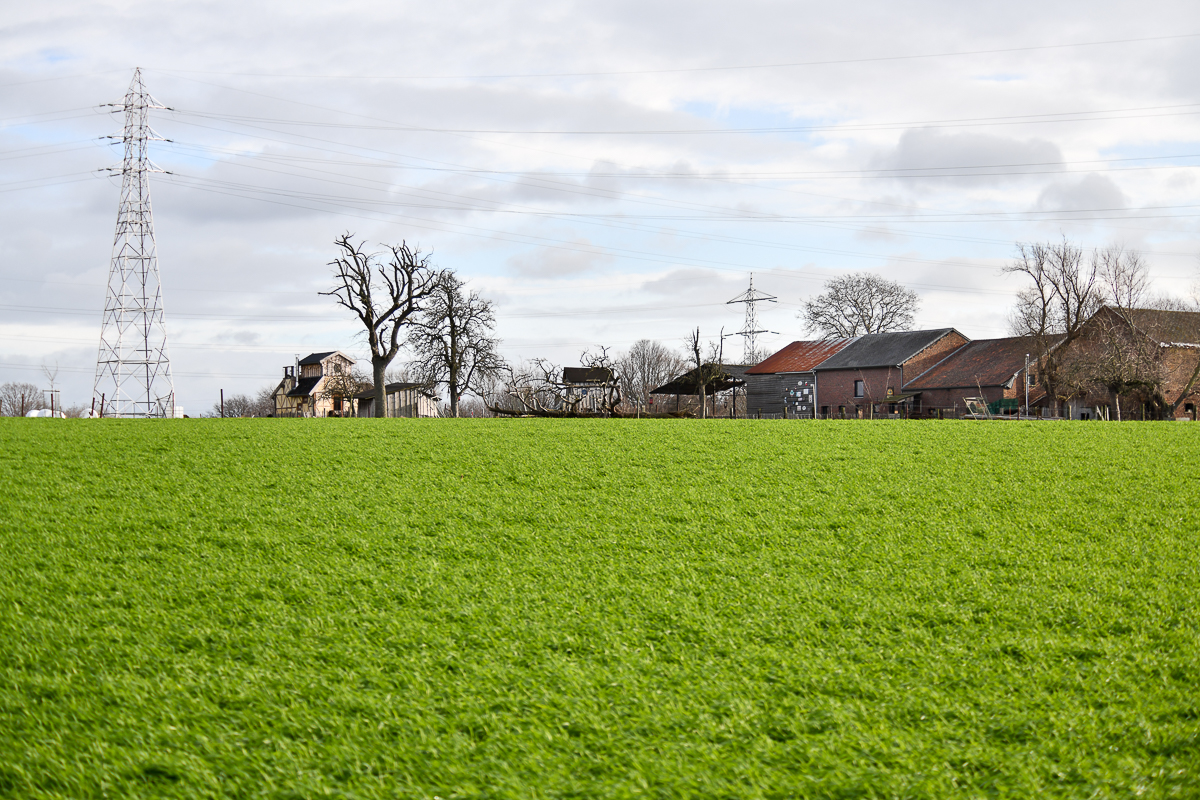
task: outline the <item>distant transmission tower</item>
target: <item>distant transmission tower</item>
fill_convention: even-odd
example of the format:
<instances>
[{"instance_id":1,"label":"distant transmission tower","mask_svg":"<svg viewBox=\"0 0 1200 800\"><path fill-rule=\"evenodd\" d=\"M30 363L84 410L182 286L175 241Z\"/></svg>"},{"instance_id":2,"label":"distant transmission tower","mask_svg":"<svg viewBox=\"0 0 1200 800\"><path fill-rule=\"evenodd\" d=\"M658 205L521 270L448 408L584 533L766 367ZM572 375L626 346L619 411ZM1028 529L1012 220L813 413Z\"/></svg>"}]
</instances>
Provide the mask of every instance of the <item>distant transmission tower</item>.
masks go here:
<instances>
[{"instance_id":1,"label":"distant transmission tower","mask_svg":"<svg viewBox=\"0 0 1200 800\"><path fill-rule=\"evenodd\" d=\"M174 416L175 399L167 343L160 277L156 252L148 177L150 172L163 172L149 161L147 154L148 141L163 140L148 127L148 110L166 108L147 94L139 68L135 70L125 101L112 107L124 111L122 184L94 384L94 397L103 400L104 416L135 417Z\"/></svg>"},{"instance_id":2,"label":"distant transmission tower","mask_svg":"<svg viewBox=\"0 0 1200 800\"><path fill-rule=\"evenodd\" d=\"M744 328L736 334L742 336L744 340L744 347L743 364L756 364L762 359L757 347L756 338L757 334L769 332L758 328L756 306L757 302L776 302L778 298L755 290L753 284L753 276L751 273L749 289L731 300L726 304L746 303Z\"/></svg>"}]
</instances>

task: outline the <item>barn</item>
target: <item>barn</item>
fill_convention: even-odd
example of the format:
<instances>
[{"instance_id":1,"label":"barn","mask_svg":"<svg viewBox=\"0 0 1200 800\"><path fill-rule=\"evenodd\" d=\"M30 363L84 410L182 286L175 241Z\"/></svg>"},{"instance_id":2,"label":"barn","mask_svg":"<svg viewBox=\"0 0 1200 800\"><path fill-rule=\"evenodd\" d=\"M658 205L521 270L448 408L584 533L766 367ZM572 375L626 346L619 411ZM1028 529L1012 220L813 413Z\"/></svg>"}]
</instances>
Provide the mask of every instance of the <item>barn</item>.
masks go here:
<instances>
[{"instance_id":1,"label":"barn","mask_svg":"<svg viewBox=\"0 0 1200 800\"><path fill-rule=\"evenodd\" d=\"M795 341L756 365L745 370L747 417L785 416L801 418L813 418L815 410L815 379L813 369L852 343L856 339L823 339L810 341Z\"/></svg>"},{"instance_id":2,"label":"barn","mask_svg":"<svg viewBox=\"0 0 1200 800\"><path fill-rule=\"evenodd\" d=\"M871 334L856 338L814 368L814 402L821 417L869 417L894 411L898 404L911 404L913 397L906 391L906 382L918 376L968 342L968 338L953 328Z\"/></svg>"},{"instance_id":3,"label":"barn","mask_svg":"<svg viewBox=\"0 0 1200 800\"><path fill-rule=\"evenodd\" d=\"M1011 337L998 339L974 340L962 346L904 386L904 394L919 394L919 408L923 416L936 415L939 409L955 414L965 407L965 397L982 397L992 413L998 415L1015 415L1025 403L1024 373L1027 357L1035 363L1037 355L1036 342L1029 337ZM1030 401L1036 404L1045 392L1039 387L1030 387Z\"/></svg>"}]
</instances>

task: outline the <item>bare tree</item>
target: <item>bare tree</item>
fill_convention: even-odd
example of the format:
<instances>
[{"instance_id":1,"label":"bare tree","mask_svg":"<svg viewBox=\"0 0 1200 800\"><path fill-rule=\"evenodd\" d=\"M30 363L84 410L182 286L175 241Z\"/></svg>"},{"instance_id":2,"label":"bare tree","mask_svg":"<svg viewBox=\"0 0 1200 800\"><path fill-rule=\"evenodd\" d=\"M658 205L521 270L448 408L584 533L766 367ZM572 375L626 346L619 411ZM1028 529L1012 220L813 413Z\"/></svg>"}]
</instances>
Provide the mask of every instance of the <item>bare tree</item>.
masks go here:
<instances>
[{"instance_id":1,"label":"bare tree","mask_svg":"<svg viewBox=\"0 0 1200 800\"><path fill-rule=\"evenodd\" d=\"M846 338L869 334L899 331L912 326L919 304L919 295L900 284L870 273L858 273L827 281L824 292L804 301L804 308L798 315L805 323L808 330L822 335Z\"/></svg>"},{"instance_id":2,"label":"bare tree","mask_svg":"<svg viewBox=\"0 0 1200 800\"><path fill-rule=\"evenodd\" d=\"M236 418L258 416L254 413L255 407L254 399L244 394L232 394L225 397L223 402L214 403L209 416L217 417Z\"/></svg>"},{"instance_id":3,"label":"bare tree","mask_svg":"<svg viewBox=\"0 0 1200 800\"><path fill-rule=\"evenodd\" d=\"M371 355L373 384L375 392L374 413L376 417L384 416L386 409L385 371L397 354L402 340L401 331L413 323L424 302L433 292L440 274L430 263L430 257L404 243L387 246L392 258L382 264L380 254L365 252L365 243L354 244L353 235L347 232L334 241L342 253L328 265L334 267L335 289L320 294L334 297L340 305L354 312L362 323Z\"/></svg>"},{"instance_id":4,"label":"bare tree","mask_svg":"<svg viewBox=\"0 0 1200 800\"><path fill-rule=\"evenodd\" d=\"M274 416L276 410L274 393L276 387L273 385L267 385L259 390L254 396L253 401L254 416L265 417L269 417Z\"/></svg>"},{"instance_id":5,"label":"bare tree","mask_svg":"<svg viewBox=\"0 0 1200 800\"><path fill-rule=\"evenodd\" d=\"M689 374L689 378L694 378L698 393L702 419L707 417L707 396L712 386L720 382L725 375L723 363L723 335L720 344L708 342L708 358L706 362L703 353L704 345L702 341L699 326L688 335L687 349L694 368Z\"/></svg>"},{"instance_id":6,"label":"bare tree","mask_svg":"<svg viewBox=\"0 0 1200 800\"><path fill-rule=\"evenodd\" d=\"M685 369L686 362L676 353L658 341L643 339L636 342L625 355L617 360L616 366L622 382L623 395L628 399L635 399L640 402L643 408L649 408L651 400L650 394L651 390L666 383Z\"/></svg>"},{"instance_id":7,"label":"bare tree","mask_svg":"<svg viewBox=\"0 0 1200 800\"><path fill-rule=\"evenodd\" d=\"M617 364L609 352L610 347L600 346L595 349L587 349L581 354L580 363L584 368L594 371L594 374L607 376L603 381L590 388L598 392L597 405L600 411L609 417L617 414L622 401L622 382Z\"/></svg>"},{"instance_id":8,"label":"bare tree","mask_svg":"<svg viewBox=\"0 0 1200 800\"><path fill-rule=\"evenodd\" d=\"M535 359L514 367L508 366L503 367L506 378L508 403L502 404L498 402L488 407L495 413L506 414L522 413L527 415L560 417L587 416L595 413L586 408L588 396L578 391L578 386L564 380L562 368L544 359ZM594 387L600 392L598 406L600 412L609 415L617 414L621 399L620 380L606 348L601 346L598 351L585 350L580 359L581 366L587 369L605 370L608 378Z\"/></svg>"},{"instance_id":9,"label":"bare tree","mask_svg":"<svg viewBox=\"0 0 1200 800\"><path fill-rule=\"evenodd\" d=\"M446 385L449 397L449 416L458 417L460 400L466 392L484 396L486 379L500 373L504 363L497 350L500 340L494 337L495 319L491 301L481 298L476 291L464 292L465 284L453 271L447 270L441 273L414 325L410 327L407 342L414 354L411 367L423 383Z\"/></svg>"},{"instance_id":10,"label":"bare tree","mask_svg":"<svg viewBox=\"0 0 1200 800\"><path fill-rule=\"evenodd\" d=\"M505 414L520 413L538 416L569 416L575 414L583 398L570 396L562 377L562 369L548 360L538 358L517 365L505 367L507 394L513 403L506 406L498 404L492 407L493 412Z\"/></svg>"},{"instance_id":11,"label":"bare tree","mask_svg":"<svg viewBox=\"0 0 1200 800\"><path fill-rule=\"evenodd\" d=\"M0 386L0 416L20 416L29 411L48 407L44 399L43 392L34 384L23 382L8 382Z\"/></svg>"},{"instance_id":12,"label":"bare tree","mask_svg":"<svg viewBox=\"0 0 1200 800\"><path fill-rule=\"evenodd\" d=\"M1032 337L1038 354L1037 377L1049 396L1058 401L1065 401L1085 390L1088 376L1078 363L1065 359L1069 346L1083 334L1085 322L1103 305L1105 294L1100 272L1101 262L1098 250L1086 259L1082 249L1064 238L1061 242L1027 244L1018 242L1016 258L1003 271L1027 276L1033 284L1018 292L1017 302L1010 316L1010 329L1015 335Z\"/></svg>"}]
</instances>

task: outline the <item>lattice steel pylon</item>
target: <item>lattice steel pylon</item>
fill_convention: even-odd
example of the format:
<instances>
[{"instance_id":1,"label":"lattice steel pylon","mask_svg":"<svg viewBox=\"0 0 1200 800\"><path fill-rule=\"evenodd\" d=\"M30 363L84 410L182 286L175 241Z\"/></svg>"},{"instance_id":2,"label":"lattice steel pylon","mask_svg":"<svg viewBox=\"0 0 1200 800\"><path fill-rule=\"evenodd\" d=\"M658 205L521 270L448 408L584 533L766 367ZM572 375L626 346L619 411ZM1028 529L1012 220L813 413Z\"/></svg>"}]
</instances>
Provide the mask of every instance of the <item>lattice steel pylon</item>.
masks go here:
<instances>
[{"instance_id":1,"label":"lattice steel pylon","mask_svg":"<svg viewBox=\"0 0 1200 800\"><path fill-rule=\"evenodd\" d=\"M103 416L134 417L175 416L175 399L166 334L162 293L154 233L148 178L150 172L162 172L147 158L148 141L161 140L148 126L149 109L165 109L146 92L140 69L136 69L123 103L111 105L124 112L122 184L101 332L94 387L95 399L103 401Z\"/></svg>"},{"instance_id":2,"label":"lattice steel pylon","mask_svg":"<svg viewBox=\"0 0 1200 800\"><path fill-rule=\"evenodd\" d=\"M756 340L757 334L769 332L758 328L756 306L757 302L777 302L777 297L756 291L753 284L753 274L751 274L749 289L726 303L728 304L745 303L746 307L744 328L736 334L742 336L744 341L743 363L749 365L756 364L762 360L762 355L758 352Z\"/></svg>"}]
</instances>

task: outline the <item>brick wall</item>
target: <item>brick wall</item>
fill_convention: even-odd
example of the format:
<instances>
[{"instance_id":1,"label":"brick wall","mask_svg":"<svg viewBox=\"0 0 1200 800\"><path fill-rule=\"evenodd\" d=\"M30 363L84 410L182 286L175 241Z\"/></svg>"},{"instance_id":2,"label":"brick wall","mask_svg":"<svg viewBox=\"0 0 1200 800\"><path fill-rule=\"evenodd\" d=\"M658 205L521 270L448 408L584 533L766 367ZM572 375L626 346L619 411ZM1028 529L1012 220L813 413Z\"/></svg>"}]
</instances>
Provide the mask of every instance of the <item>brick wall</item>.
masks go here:
<instances>
[{"instance_id":1,"label":"brick wall","mask_svg":"<svg viewBox=\"0 0 1200 800\"><path fill-rule=\"evenodd\" d=\"M968 339L956 331L951 332L912 358L904 364L904 377L906 381L912 381L956 350L968 343Z\"/></svg>"},{"instance_id":2,"label":"brick wall","mask_svg":"<svg viewBox=\"0 0 1200 800\"><path fill-rule=\"evenodd\" d=\"M882 368L833 370L821 370L817 372L817 404L819 413L827 413L838 416L838 406L844 406L846 416L857 416L857 409L863 409L865 417L868 404L885 402L888 387L898 393L901 389L900 382L900 369L893 368ZM859 398L854 397L854 383L857 379L864 381L864 396ZM828 407L828 411L822 411L823 407Z\"/></svg>"},{"instance_id":3,"label":"brick wall","mask_svg":"<svg viewBox=\"0 0 1200 800\"><path fill-rule=\"evenodd\" d=\"M845 406L846 416L858 416L858 410L863 410L863 415L867 417L869 405L885 402L888 388L899 394L903 388L900 379L912 380L957 349L967 343L967 338L953 331L905 362L902 369L895 367L882 367L866 369L823 370L817 371L817 411L837 416L839 406ZM864 397L858 398L854 397L854 383L857 379L864 381Z\"/></svg>"}]
</instances>

